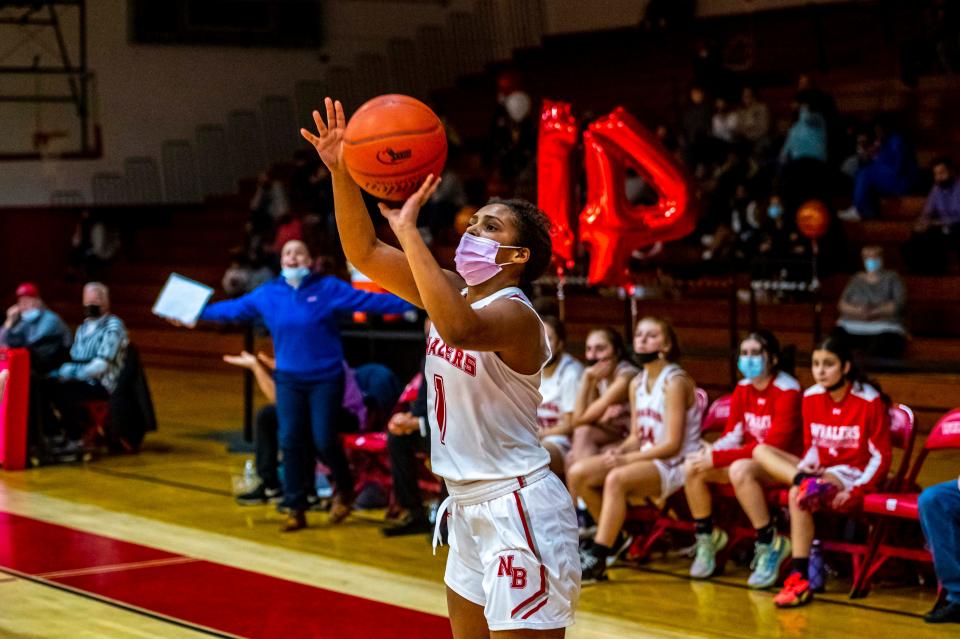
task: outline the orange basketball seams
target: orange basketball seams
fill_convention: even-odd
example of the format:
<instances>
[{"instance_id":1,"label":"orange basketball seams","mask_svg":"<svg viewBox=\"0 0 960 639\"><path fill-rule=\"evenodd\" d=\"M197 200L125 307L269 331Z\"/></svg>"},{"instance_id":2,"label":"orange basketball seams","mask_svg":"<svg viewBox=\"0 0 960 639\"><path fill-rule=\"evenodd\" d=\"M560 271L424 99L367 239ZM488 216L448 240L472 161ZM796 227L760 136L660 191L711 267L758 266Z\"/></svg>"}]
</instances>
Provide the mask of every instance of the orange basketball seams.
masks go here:
<instances>
[{"instance_id":1,"label":"orange basketball seams","mask_svg":"<svg viewBox=\"0 0 960 639\"><path fill-rule=\"evenodd\" d=\"M344 138L344 157L351 176L364 190L377 197L394 201L405 199L415 191L429 174L440 175L446 160L447 146L443 124L428 106L413 98L404 95L390 94L375 98L362 105L349 121Z\"/></svg>"}]
</instances>

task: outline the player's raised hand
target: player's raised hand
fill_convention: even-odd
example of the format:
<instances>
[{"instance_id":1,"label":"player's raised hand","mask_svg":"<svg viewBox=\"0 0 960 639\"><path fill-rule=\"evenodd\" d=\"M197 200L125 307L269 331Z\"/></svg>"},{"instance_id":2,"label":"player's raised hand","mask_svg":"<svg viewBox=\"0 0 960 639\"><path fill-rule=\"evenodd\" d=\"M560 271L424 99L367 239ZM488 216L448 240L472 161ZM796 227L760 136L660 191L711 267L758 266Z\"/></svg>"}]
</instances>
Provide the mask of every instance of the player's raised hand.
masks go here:
<instances>
[{"instance_id":1,"label":"player's raised hand","mask_svg":"<svg viewBox=\"0 0 960 639\"><path fill-rule=\"evenodd\" d=\"M327 97L325 100L326 124L319 111L313 111L313 116L317 131L316 135L304 128L300 128L301 135L314 146L323 162L331 172L338 171L345 168L343 160L343 140L346 127L346 120L342 104Z\"/></svg>"},{"instance_id":2,"label":"player's raised hand","mask_svg":"<svg viewBox=\"0 0 960 639\"><path fill-rule=\"evenodd\" d=\"M406 200L401 209L393 209L381 201L378 205L382 214L388 221L395 233L404 228L411 226L415 228L420 209L436 191L440 183L440 178L430 173L417 191Z\"/></svg>"}]
</instances>

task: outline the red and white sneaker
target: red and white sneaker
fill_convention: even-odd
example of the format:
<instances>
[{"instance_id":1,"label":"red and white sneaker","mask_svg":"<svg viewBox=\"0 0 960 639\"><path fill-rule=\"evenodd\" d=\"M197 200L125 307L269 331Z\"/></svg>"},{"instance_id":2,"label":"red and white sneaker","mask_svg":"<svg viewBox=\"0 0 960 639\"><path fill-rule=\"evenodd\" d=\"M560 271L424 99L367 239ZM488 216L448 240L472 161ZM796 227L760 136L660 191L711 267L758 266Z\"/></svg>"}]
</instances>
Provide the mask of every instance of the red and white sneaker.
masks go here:
<instances>
[{"instance_id":1,"label":"red and white sneaker","mask_svg":"<svg viewBox=\"0 0 960 639\"><path fill-rule=\"evenodd\" d=\"M774 597L774 602L777 607L796 607L804 605L810 602L813 598L813 594L807 579L803 577L800 573L794 572L786 579L783 589Z\"/></svg>"}]
</instances>

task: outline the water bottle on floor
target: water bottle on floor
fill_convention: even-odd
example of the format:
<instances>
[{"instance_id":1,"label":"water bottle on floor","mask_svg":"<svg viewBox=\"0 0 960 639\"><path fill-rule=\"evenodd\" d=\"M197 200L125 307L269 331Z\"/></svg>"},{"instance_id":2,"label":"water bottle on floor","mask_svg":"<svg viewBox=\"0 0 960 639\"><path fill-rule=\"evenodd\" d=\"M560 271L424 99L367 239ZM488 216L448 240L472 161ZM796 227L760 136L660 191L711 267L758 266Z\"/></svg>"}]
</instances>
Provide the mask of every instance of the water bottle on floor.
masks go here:
<instances>
[{"instance_id":1,"label":"water bottle on floor","mask_svg":"<svg viewBox=\"0 0 960 639\"><path fill-rule=\"evenodd\" d=\"M246 459L244 465L243 480L243 484L246 491L254 490L259 482L255 467L255 463L253 459Z\"/></svg>"},{"instance_id":2,"label":"water bottle on floor","mask_svg":"<svg viewBox=\"0 0 960 639\"><path fill-rule=\"evenodd\" d=\"M826 574L826 569L822 549L822 542L819 540L814 540L811 547L808 566L808 580L811 591L818 593L823 592L825 588Z\"/></svg>"}]
</instances>

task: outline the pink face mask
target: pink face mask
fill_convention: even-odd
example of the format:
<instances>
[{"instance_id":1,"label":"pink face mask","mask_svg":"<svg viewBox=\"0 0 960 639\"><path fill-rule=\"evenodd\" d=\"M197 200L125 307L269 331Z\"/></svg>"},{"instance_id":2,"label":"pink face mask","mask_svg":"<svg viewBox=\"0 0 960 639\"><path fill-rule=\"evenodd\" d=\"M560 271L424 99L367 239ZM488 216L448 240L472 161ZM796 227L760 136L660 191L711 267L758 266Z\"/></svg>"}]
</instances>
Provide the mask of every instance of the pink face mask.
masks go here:
<instances>
[{"instance_id":1,"label":"pink face mask","mask_svg":"<svg viewBox=\"0 0 960 639\"><path fill-rule=\"evenodd\" d=\"M501 246L499 242L486 238L475 236L466 232L462 237L455 254L455 263L457 272L462 276L468 286L478 285L490 279L502 270L502 266L509 263L496 264L496 256L499 248L522 248L514 246Z\"/></svg>"}]
</instances>

